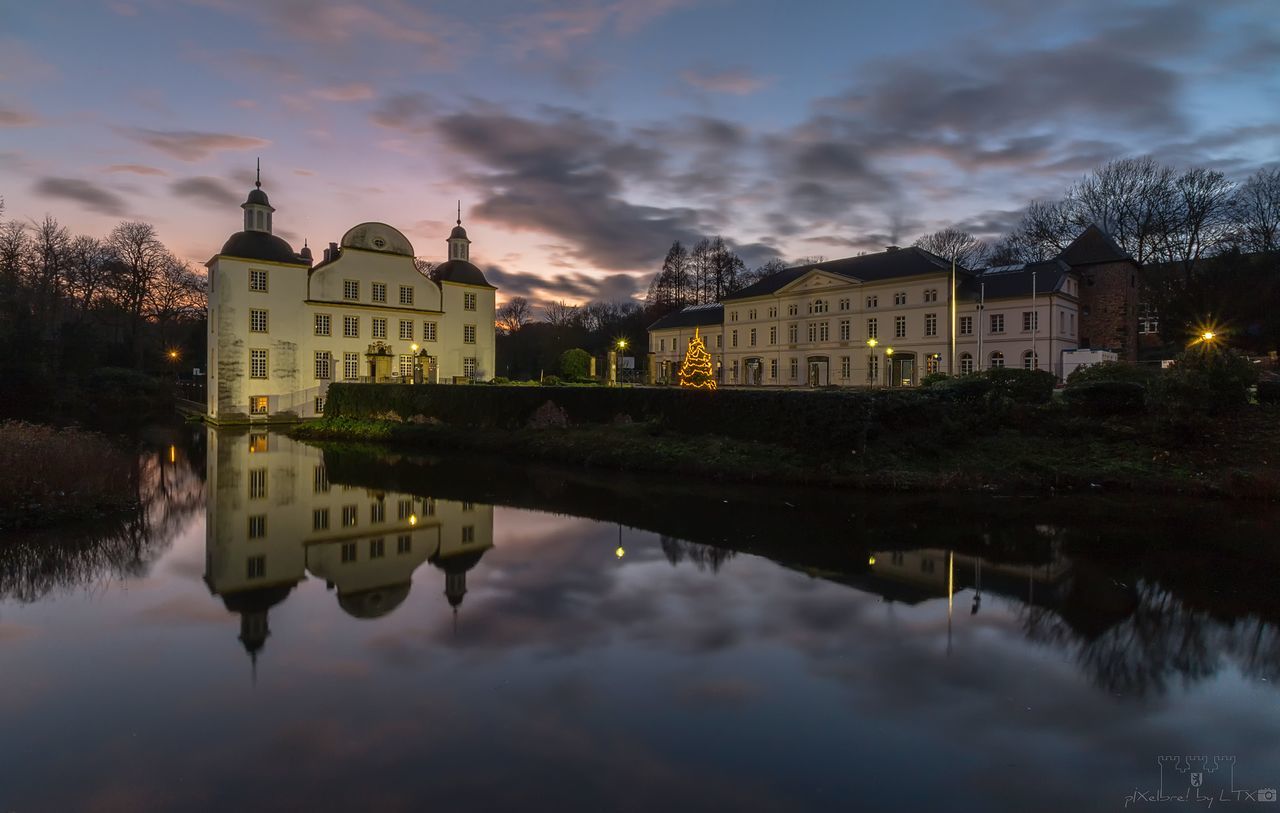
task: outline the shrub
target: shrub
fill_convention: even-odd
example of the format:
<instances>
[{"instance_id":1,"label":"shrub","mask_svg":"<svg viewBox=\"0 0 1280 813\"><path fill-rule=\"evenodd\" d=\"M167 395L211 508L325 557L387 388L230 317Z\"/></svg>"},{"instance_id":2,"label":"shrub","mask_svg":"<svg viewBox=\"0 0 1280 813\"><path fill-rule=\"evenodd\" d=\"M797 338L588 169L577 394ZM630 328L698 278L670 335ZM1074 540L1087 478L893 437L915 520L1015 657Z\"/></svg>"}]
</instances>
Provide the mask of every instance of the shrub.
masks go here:
<instances>
[{"instance_id":1,"label":"shrub","mask_svg":"<svg viewBox=\"0 0 1280 813\"><path fill-rule=\"evenodd\" d=\"M558 376L552 375L545 375L540 383L544 386L560 386L562 382Z\"/></svg>"},{"instance_id":2,"label":"shrub","mask_svg":"<svg viewBox=\"0 0 1280 813\"><path fill-rule=\"evenodd\" d=\"M1136 414L1145 410L1147 388L1135 381L1114 380L1098 380L1072 383L1064 390L1063 397L1074 410L1094 415Z\"/></svg>"},{"instance_id":3,"label":"shrub","mask_svg":"<svg viewBox=\"0 0 1280 813\"><path fill-rule=\"evenodd\" d=\"M559 361L559 368L562 378L571 381L582 380L590 377L591 355L586 351L579 348L573 348L562 352Z\"/></svg>"},{"instance_id":4,"label":"shrub","mask_svg":"<svg viewBox=\"0 0 1280 813\"><path fill-rule=\"evenodd\" d=\"M58 429L53 427L19 422L0 422L0 524L46 524L55 516L83 516L86 512L119 508L131 502L135 495L127 473L132 469L132 455L114 445L101 435L73 428Z\"/></svg>"},{"instance_id":5,"label":"shrub","mask_svg":"<svg viewBox=\"0 0 1280 813\"><path fill-rule=\"evenodd\" d=\"M1258 381L1257 388L1257 399L1260 404L1280 404L1280 377L1273 377Z\"/></svg>"},{"instance_id":6,"label":"shrub","mask_svg":"<svg viewBox=\"0 0 1280 813\"><path fill-rule=\"evenodd\" d=\"M923 377L920 382L920 387L924 388L928 388L947 381L951 378L946 373L936 372L930 373Z\"/></svg>"},{"instance_id":7,"label":"shrub","mask_svg":"<svg viewBox=\"0 0 1280 813\"><path fill-rule=\"evenodd\" d=\"M1053 391L1056 384L1056 378L1052 373L1042 370L1029 370L1014 368L993 368L984 373L991 383L991 390L989 398L1006 398L1016 403L1036 404L1049 402L1052 398Z\"/></svg>"},{"instance_id":8,"label":"shrub","mask_svg":"<svg viewBox=\"0 0 1280 813\"><path fill-rule=\"evenodd\" d=\"M984 401L993 388L991 379L980 373L971 373L938 382L931 387L931 392L935 393L948 400L968 403L972 403Z\"/></svg>"},{"instance_id":9,"label":"shrub","mask_svg":"<svg viewBox=\"0 0 1280 813\"><path fill-rule=\"evenodd\" d=\"M509 379L505 377L498 376L493 378L490 383L497 385L505 385L510 383Z\"/></svg>"},{"instance_id":10,"label":"shrub","mask_svg":"<svg viewBox=\"0 0 1280 813\"><path fill-rule=\"evenodd\" d=\"M1258 371L1254 365L1242 356L1233 351L1193 348L1180 354L1173 366L1164 372L1158 381L1156 392L1159 405L1165 413L1178 414L1195 413L1213 415L1238 409L1248 403L1249 389L1258 379Z\"/></svg>"},{"instance_id":11,"label":"shrub","mask_svg":"<svg viewBox=\"0 0 1280 813\"><path fill-rule=\"evenodd\" d=\"M1107 361L1096 364L1075 368L1066 380L1067 386L1096 382L1132 382L1148 388L1160 374L1157 368L1118 361Z\"/></svg>"}]
</instances>

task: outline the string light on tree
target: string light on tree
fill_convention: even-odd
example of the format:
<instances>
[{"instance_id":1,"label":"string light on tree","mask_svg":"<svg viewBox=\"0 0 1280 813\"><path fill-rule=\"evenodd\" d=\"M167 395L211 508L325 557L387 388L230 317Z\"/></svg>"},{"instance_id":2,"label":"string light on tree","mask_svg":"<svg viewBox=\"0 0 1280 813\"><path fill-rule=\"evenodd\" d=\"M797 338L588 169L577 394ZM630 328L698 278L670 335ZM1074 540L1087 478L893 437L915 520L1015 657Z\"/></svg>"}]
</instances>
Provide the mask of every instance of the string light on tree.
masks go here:
<instances>
[{"instance_id":1,"label":"string light on tree","mask_svg":"<svg viewBox=\"0 0 1280 813\"><path fill-rule=\"evenodd\" d=\"M700 389L715 390L717 386L713 373L711 356L706 349L705 344L701 338L699 329L695 327L695 335L690 339L687 351L678 372L680 387Z\"/></svg>"}]
</instances>

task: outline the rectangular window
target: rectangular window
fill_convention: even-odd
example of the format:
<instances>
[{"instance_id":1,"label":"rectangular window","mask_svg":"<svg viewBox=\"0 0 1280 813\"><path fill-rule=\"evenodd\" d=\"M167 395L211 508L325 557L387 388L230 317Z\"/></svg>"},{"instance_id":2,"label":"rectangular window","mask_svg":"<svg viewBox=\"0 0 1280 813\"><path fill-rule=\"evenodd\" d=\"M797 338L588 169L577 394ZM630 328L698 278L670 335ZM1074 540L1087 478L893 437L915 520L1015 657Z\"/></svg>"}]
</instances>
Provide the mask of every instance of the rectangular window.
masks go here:
<instances>
[{"instance_id":1,"label":"rectangular window","mask_svg":"<svg viewBox=\"0 0 1280 813\"><path fill-rule=\"evenodd\" d=\"M313 492L319 494L328 492L331 487L327 478L327 471L324 465L320 464L315 466L313 472Z\"/></svg>"},{"instance_id":2,"label":"rectangular window","mask_svg":"<svg viewBox=\"0 0 1280 813\"><path fill-rule=\"evenodd\" d=\"M1022 316L1023 320L1023 331L1027 332L1038 331L1038 312L1033 311L1031 312L1023 312Z\"/></svg>"},{"instance_id":3,"label":"rectangular window","mask_svg":"<svg viewBox=\"0 0 1280 813\"><path fill-rule=\"evenodd\" d=\"M751 328L749 332L749 346L753 347L757 345L757 329Z\"/></svg>"},{"instance_id":4,"label":"rectangular window","mask_svg":"<svg viewBox=\"0 0 1280 813\"><path fill-rule=\"evenodd\" d=\"M472 501L463 501L460 505L461 511L466 512L473 512L475 509L475 503Z\"/></svg>"},{"instance_id":5,"label":"rectangular window","mask_svg":"<svg viewBox=\"0 0 1280 813\"><path fill-rule=\"evenodd\" d=\"M464 310L473 311L477 310L477 298L475 293L468 293L464 293Z\"/></svg>"},{"instance_id":6,"label":"rectangular window","mask_svg":"<svg viewBox=\"0 0 1280 813\"><path fill-rule=\"evenodd\" d=\"M879 379L879 357L874 355L868 355L868 383L876 383Z\"/></svg>"},{"instance_id":7,"label":"rectangular window","mask_svg":"<svg viewBox=\"0 0 1280 813\"><path fill-rule=\"evenodd\" d=\"M314 410L317 415L323 415L325 403L325 399L324 396L316 396L314 400Z\"/></svg>"},{"instance_id":8,"label":"rectangular window","mask_svg":"<svg viewBox=\"0 0 1280 813\"><path fill-rule=\"evenodd\" d=\"M370 285L372 289L371 293L373 302L385 303L387 301L386 294L387 288L385 283L379 282L374 282Z\"/></svg>"},{"instance_id":9,"label":"rectangular window","mask_svg":"<svg viewBox=\"0 0 1280 813\"><path fill-rule=\"evenodd\" d=\"M738 331L735 329L731 331L731 346L736 348L738 345Z\"/></svg>"},{"instance_id":10,"label":"rectangular window","mask_svg":"<svg viewBox=\"0 0 1280 813\"><path fill-rule=\"evenodd\" d=\"M355 301L359 300L359 282L356 280L344 280L343 285L344 300Z\"/></svg>"},{"instance_id":11,"label":"rectangular window","mask_svg":"<svg viewBox=\"0 0 1280 813\"><path fill-rule=\"evenodd\" d=\"M925 315L924 326L924 330L925 336L936 336L938 324L937 314L931 313Z\"/></svg>"},{"instance_id":12,"label":"rectangular window","mask_svg":"<svg viewBox=\"0 0 1280 813\"><path fill-rule=\"evenodd\" d=\"M257 379L266 379L268 376L268 361L267 350L263 349L250 350L250 378Z\"/></svg>"},{"instance_id":13,"label":"rectangular window","mask_svg":"<svg viewBox=\"0 0 1280 813\"><path fill-rule=\"evenodd\" d=\"M757 317L757 311L754 309L748 309L748 320L755 320Z\"/></svg>"},{"instance_id":14,"label":"rectangular window","mask_svg":"<svg viewBox=\"0 0 1280 813\"><path fill-rule=\"evenodd\" d=\"M789 367L790 379L794 381L794 380L798 379L798 359L793 357L789 361Z\"/></svg>"},{"instance_id":15,"label":"rectangular window","mask_svg":"<svg viewBox=\"0 0 1280 813\"><path fill-rule=\"evenodd\" d=\"M1076 315L1072 312L1069 316L1069 335L1074 337L1076 330Z\"/></svg>"},{"instance_id":16,"label":"rectangular window","mask_svg":"<svg viewBox=\"0 0 1280 813\"><path fill-rule=\"evenodd\" d=\"M794 323L788 324L788 340L790 344L795 344L798 340L798 325Z\"/></svg>"},{"instance_id":17,"label":"rectangular window","mask_svg":"<svg viewBox=\"0 0 1280 813\"><path fill-rule=\"evenodd\" d=\"M412 549L412 539L410 535L400 535L397 539L397 555L403 555L411 553Z\"/></svg>"},{"instance_id":18,"label":"rectangular window","mask_svg":"<svg viewBox=\"0 0 1280 813\"><path fill-rule=\"evenodd\" d=\"M772 325L769 329L769 345L777 345L777 327Z\"/></svg>"},{"instance_id":19,"label":"rectangular window","mask_svg":"<svg viewBox=\"0 0 1280 813\"><path fill-rule=\"evenodd\" d=\"M807 337L809 342L815 342L817 335L817 323L810 323L807 327Z\"/></svg>"},{"instance_id":20,"label":"rectangular window","mask_svg":"<svg viewBox=\"0 0 1280 813\"><path fill-rule=\"evenodd\" d=\"M247 558L246 578L251 580L263 578L265 575L265 555L259 555Z\"/></svg>"},{"instance_id":21,"label":"rectangular window","mask_svg":"<svg viewBox=\"0 0 1280 813\"><path fill-rule=\"evenodd\" d=\"M317 336L331 336L331 318L329 314L314 314L314 334Z\"/></svg>"},{"instance_id":22,"label":"rectangular window","mask_svg":"<svg viewBox=\"0 0 1280 813\"><path fill-rule=\"evenodd\" d=\"M343 357L344 371L344 380L356 380L359 376L359 362L357 353L344 353Z\"/></svg>"},{"instance_id":23,"label":"rectangular window","mask_svg":"<svg viewBox=\"0 0 1280 813\"><path fill-rule=\"evenodd\" d=\"M251 454L260 453L266 453L269 449L269 437L267 434L255 433L250 435L249 442L249 451Z\"/></svg>"},{"instance_id":24,"label":"rectangular window","mask_svg":"<svg viewBox=\"0 0 1280 813\"><path fill-rule=\"evenodd\" d=\"M355 505L343 506L342 513L342 523L343 527L353 527L357 524L358 518L358 506Z\"/></svg>"},{"instance_id":25,"label":"rectangular window","mask_svg":"<svg viewBox=\"0 0 1280 813\"><path fill-rule=\"evenodd\" d=\"M958 320L958 331L960 335L973 335L973 316L961 316Z\"/></svg>"},{"instance_id":26,"label":"rectangular window","mask_svg":"<svg viewBox=\"0 0 1280 813\"><path fill-rule=\"evenodd\" d=\"M413 513L413 502L411 498L398 499L397 506L397 518L400 520L407 520Z\"/></svg>"},{"instance_id":27,"label":"rectangular window","mask_svg":"<svg viewBox=\"0 0 1280 813\"><path fill-rule=\"evenodd\" d=\"M267 470L264 466L263 468L249 469L248 494L248 499L265 499L267 495Z\"/></svg>"},{"instance_id":28,"label":"rectangular window","mask_svg":"<svg viewBox=\"0 0 1280 813\"><path fill-rule=\"evenodd\" d=\"M716 334L716 348L721 350L723 342L723 334Z\"/></svg>"},{"instance_id":29,"label":"rectangular window","mask_svg":"<svg viewBox=\"0 0 1280 813\"><path fill-rule=\"evenodd\" d=\"M463 372L465 377L473 379L477 376L477 359L473 357L467 357L463 359Z\"/></svg>"},{"instance_id":30,"label":"rectangular window","mask_svg":"<svg viewBox=\"0 0 1280 813\"><path fill-rule=\"evenodd\" d=\"M840 374L842 379L847 380L851 374L851 360L849 356L842 356L841 359Z\"/></svg>"},{"instance_id":31,"label":"rectangular window","mask_svg":"<svg viewBox=\"0 0 1280 813\"><path fill-rule=\"evenodd\" d=\"M770 360L770 379L775 381L778 377L778 363L777 359Z\"/></svg>"},{"instance_id":32,"label":"rectangular window","mask_svg":"<svg viewBox=\"0 0 1280 813\"><path fill-rule=\"evenodd\" d=\"M357 547L355 542L350 542L341 544L340 553L340 559L341 563L352 563L357 561Z\"/></svg>"},{"instance_id":33,"label":"rectangular window","mask_svg":"<svg viewBox=\"0 0 1280 813\"><path fill-rule=\"evenodd\" d=\"M476 325L464 325L463 330L463 339L465 344L476 344Z\"/></svg>"},{"instance_id":34,"label":"rectangular window","mask_svg":"<svg viewBox=\"0 0 1280 813\"><path fill-rule=\"evenodd\" d=\"M901 306L906 304L907 300L907 296L906 292L895 292L894 297L894 302L895 306Z\"/></svg>"},{"instance_id":35,"label":"rectangular window","mask_svg":"<svg viewBox=\"0 0 1280 813\"><path fill-rule=\"evenodd\" d=\"M315 376L317 380L330 380L332 371L331 355L329 351L316 351L314 354L314 364Z\"/></svg>"},{"instance_id":36,"label":"rectangular window","mask_svg":"<svg viewBox=\"0 0 1280 813\"><path fill-rule=\"evenodd\" d=\"M399 339L404 340L414 340L414 322L410 320L399 320Z\"/></svg>"},{"instance_id":37,"label":"rectangular window","mask_svg":"<svg viewBox=\"0 0 1280 813\"><path fill-rule=\"evenodd\" d=\"M768 308L768 318L776 318L778 315L778 309L775 305Z\"/></svg>"},{"instance_id":38,"label":"rectangular window","mask_svg":"<svg viewBox=\"0 0 1280 813\"><path fill-rule=\"evenodd\" d=\"M343 316L343 336L349 338L358 338L359 334L359 318L356 316Z\"/></svg>"},{"instance_id":39,"label":"rectangular window","mask_svg":"<svg viewBox=\"0 0 1280 813\"><path fill-rule=\"evenodd\" d=\"M256 415L264 415L268 413L268 396L250 396L250 413Z\"/></svg>"},{"instance_id":40,"label":"rectangular window","mask_svg":"<svg viewBox=\"0 0 1280 813\"><path fill-rule=\"evenodd\" d=\"M385 522L385 501L379 500L370 503L370 522L373 523Z\"/></svg>"},{"instance_id":41,"label":"rectangular window","mask_svg":"<svg viewBox=\"0 0 1280 813\"><path fill-rule=\"evenodd\" d=\"M412 354L401 354L399 357L399 372L402 378L412 378L414 373L414 358Z\"/></svg>"},{"instance_id":42,"label":"rectangular window","mask_svg":"<svg viewBox=\"0 0 1280 813\"><path fill-rule=\"evenodd\" d=\"M794 316L798 314L798 304L793 303L788 305L788 316Z\"/></svg>"},{"instance_id":43,"label":"rectangular window","mask_svg":"<svg viewBox=\"0 0 1280 813\"><path fill-rule=\"evenodd\" d=\"M437 333L437 323L433 321L425 321L423 324L423 341L433 342L437 340L436 331Z\"/></svg>"},{"instance_id":44,"label":"rectangular window","mask_svg":"<svg viewBox=\"0 0 1280 813\"><path fill-rule=\"evenodd\" d=\"M905 338L906 334L906 316L896 316L894 322L894 334L895 338Z\"/></svg>"},{"instance_id":45,"label":"rectangular window","mask_svg":"<svg viewBox=\"0 0 1280 813\"><path fill-rule=\"evenodd\" d=\"M329 529L329 512L328 508L319 508L313 510L313 531L324 531Z\"/></svg>"},{"instance_id":46,"label":"rectangular window","mask_svg":"<svg viewBox=\"0 0 1280 813\"><path fill-rule=\"evenodd\" d=\"M435 516L436 512L436 503L435 498L423 498L423 511L425 516Z\"/></svg>"},{"instance_id":47,"label":"rectangular window","mask_svg":"<svg viewBox=\"0 0 1280 813\"><path fill-rule=\"evenodd\" d=\"M849 341L851 334L851 325L850 320L845 319L840 321L839 326L839 341Z\"/></svg>"},{"instance_id":48,"label":"rectangular window","mask_svg":"<svg viewBox=\"0 0 1280 813\"><path fill-rule=\"evenodd\" d=\"M961 355L960 360L960 374L967 375L973 373L974 369L974 362L973 358L970 354L966 353Z\"/></svg>"},{"instance_id":49,"label":"rectangular window","mask_svg":"<svg viewBox=\"0 0 1280 813\"><path fill-rule=\"evenodd\" d=\"M867 338L878 338L878 318L869 318L867 321Z\"/></svg>"},{"instance_id":50,"label":"rectangular window","mask_svg":"<svg viewBox=\"0 0 1280 813\"><path fill-rule=\"evenodd\" d=\"M829 340L829 322L823 321L818 324L818 341L825 342Z\"/></svg>"},{"instance_id":51,"label":"rectangular window","mask_svg":"<svg viewBox=\"0 0 1280 813\"><path fill-rule=\"evenodd\" d=\"M266 515L252 515L248 517L248 539L259 539L266 536Z\"/></svg>"},{"instance_id":52,"label":"rectangular window","mask_svg":"<svg viewBox=\"0 0 1280 813\"><path fill-rule=\"evenodd\" d=\"M1004 314L990 314L990 333L1004 333Z\"/></svg>"},{"instance_id":53,"label":"rectangular window","mask_svg":"<svg viewBox=\"0 0 1280 813\"><path fill-rule=\"evenodd\" d=\"M268 291L268 272L265 270L257 270L251 269L249 272L249 288L251 291L264 292Z\"/></svg>"},{"instance_id":54,"label":"rectangular window","mask_svg":"<svg viewBox=\"0 0 1280 813\"><path fill-rule=\"evenodd\" d=\"M867 296L866 301L866 309L873 309L878 307L878 296Z\"/></svg>"},{"instance_id":55,"label":"rectangular window","mask_svg":"<svg viewBox=\"0 0 1280 813\"><path fill-rule=\"evenodd\" d=\"M730 312L730 322L736 322L738 318L737 310Z\"/></svg>"},{"instance_id":56,"label":"rectangular window","mask_svg":"<svg viewBox=\"0 0 1280 813\"><path fill-rule=\"evenodd\" d=\"M403 306L412 306L414 303L414 290L412 286L399 286L399 304Z\"/></svg>"},{"instance_id":57,"label":"rectangular window","mask_svg":"<svg viewBox=\"0 0 1280 813\"><path fill-rule=\"evenodd\" d=\"M372 318L372 337L375 339L387 339L387 318Z\"/></svg>"},{"instance_id":58,"label":"rectangular window","mask_svg":"<svg viewBox=\"0 0 1280 813\"><path fill-rule=\"evenodd\" d=\"M259 333L264 333L268 332L268 311L261 309L250 309L250 332Z\"/></svg>"},{"instance_id":59,"label":"rectangular window","mask_svg":"<svg viewBox=\"0 0 1280 813\"><path fill-rule=\"evenodd\" d=\"M665 338L661 338L659 344L659 352L665 352Z\"/></svg>"},{"instance_id":60,"label":"rectangular window","mask_svg":"<svg viewBox=\"0 0 1280 813\"><path fill-rule=\"evenodd\" d=\"M475 530L474 526L463 526L461 530L461 539L462 543L473 543L475 540Z\"/></svg>"}]
</instances>

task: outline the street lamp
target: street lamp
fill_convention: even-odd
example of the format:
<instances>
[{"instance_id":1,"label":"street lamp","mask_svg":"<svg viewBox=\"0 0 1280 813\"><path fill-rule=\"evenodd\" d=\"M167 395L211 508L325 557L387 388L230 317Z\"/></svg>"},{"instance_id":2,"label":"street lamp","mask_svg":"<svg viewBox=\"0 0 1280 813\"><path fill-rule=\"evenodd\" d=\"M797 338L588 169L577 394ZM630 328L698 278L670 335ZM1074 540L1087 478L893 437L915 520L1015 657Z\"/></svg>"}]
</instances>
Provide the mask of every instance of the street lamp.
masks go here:
<instances>
[{"instance_id":1,"label":"street lamp","mask_svg":"<svg viewBox=\"0 0 1280 813\"><path fill-rule=\"evenodd\" d=\"M877 339L874 336L867 339L866 343L869 349L868 358L868 381L873 387L877 381L872 378L871 369L871 361L875 359L874 350L878 343ZM874 378L878 379L878 375Z\"/></svg>"},{"instance_id":2,"label":"street lamp","mask_svg":"<svg viewBox=\"0 0 1280 813\"><path fill-rule=\"evenodd\" d=\"M891 347L886 347L885 353L886 357L886 369L887 379L889 386L893 386L893 380L892 357L894 353L894 349Z\"/></svg>"}]
</instances>

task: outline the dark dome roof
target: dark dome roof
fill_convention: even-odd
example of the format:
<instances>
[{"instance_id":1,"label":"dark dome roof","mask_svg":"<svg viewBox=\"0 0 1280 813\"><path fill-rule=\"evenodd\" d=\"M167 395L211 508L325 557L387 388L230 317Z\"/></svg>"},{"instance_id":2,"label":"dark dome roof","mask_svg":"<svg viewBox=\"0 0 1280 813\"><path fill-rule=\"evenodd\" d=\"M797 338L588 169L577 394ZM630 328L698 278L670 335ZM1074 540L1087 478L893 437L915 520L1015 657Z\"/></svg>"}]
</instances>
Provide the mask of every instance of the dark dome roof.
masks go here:
<instances>
[{"instance_id":1,"label":"dark dome roof","mask_svg":"<svg viewBox=\"0 0 1280 813\"><path fill-rule=\"evenodd\" d=\"M246 203L251 204L270 205L267 195L259 188L255 188L249 192Z\"/></svg>"},{"instance_id":2,"label":"dark dome roof","mask_svg":"<svg viewBox=\"0 0 1280 813\"><path fill-rule=\"evenodd\" d=\"M385 616L400 605L409 594L411 586L409 582L381 587L340 595L338 601L341 608L351 616L360 619L371 619Z\"/></svg>"},{"instance_id":3,"label":"dark dome roof","mask_svg":"<svg viewBox=\"0 0 1280 813\"><path fill-rule=\"evenodd\" d=\"M473 551L445 556L435 555L428 560L431 564L448 574L460 574L468 572L478 564L487 549Z\"/></svg>"},{"instance_id":4,"label":"dark dome roof","mask_svg":"<svg viewBox=\"0 0 1280 813\"><path fill-rule=\"evenodd\" d=\"M496 287L488 283L480 269L470 262L463 260L450 260L436 267L434 274L435 278L438 282L450 282L488 287L492 288Z\"/></svg>"},{"instance_id":5,"label":"dark dome roof","mask_svg":"<svg viewBox=\"0 0 1280 813\"><path fill-rule=\"evenodd\" d=\"M466 229L459 224L453 228L450 234L450 239L459 238L467 238Z\"/></svg>"},{"instance_id":6,"label":"dark dome roof","mask_svg":"<svg viewBox=\"0 0 1280 813\"><path fill-rule=\"evenodd\" d=\"M273 586L239 591L221 596L225 607L228 611L241 614L259 612L263 612L280 603L287 597L294 588L295 584L282 584Z\"/></svg>"},{"instance_id":7,"label":"dark dome roof","mask_svg":"<svg viewBox=\"0 0 1280 813\"><path fill-rule=\"evenodd\" d=\"M219 254L248 259L252 259L304 265L310 265L307 261L300 258L286 241L279 237L266 232L252 231L242 231L234 234L227 240Z\"/></svg>"}]
</instances>

